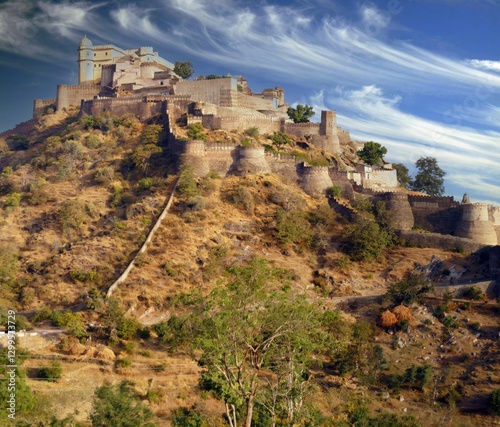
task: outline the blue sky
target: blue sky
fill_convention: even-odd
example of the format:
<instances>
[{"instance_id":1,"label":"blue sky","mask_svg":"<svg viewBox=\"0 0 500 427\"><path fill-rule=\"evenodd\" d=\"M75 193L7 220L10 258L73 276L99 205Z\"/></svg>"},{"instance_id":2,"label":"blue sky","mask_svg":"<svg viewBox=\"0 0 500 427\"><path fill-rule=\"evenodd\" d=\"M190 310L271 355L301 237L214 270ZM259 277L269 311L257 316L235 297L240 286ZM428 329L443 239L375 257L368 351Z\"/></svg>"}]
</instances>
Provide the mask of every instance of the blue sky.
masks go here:
<instances>
[{"instance_id":1,"label":"blue sky","mask_svg":"<svg viewBox=\"0 0 500 427\"><path fill-rule=\"evenodd\" d=\"M254 92L278 85L284 88L287 102L313 105L318 113L322 109L337 110L338 123L360 141L378 141L388 148L387 160L406 164L414 172L412 164L421 156L434 156L446 173L446 193L459 198L467 191L473 200L500 203L500 10L500 0L388 0L378 1L322 0L139 0L102 1L6 0L0 4L0 131L30 117L33 98L54 98L57 83L76 84L76 51L79 39L85 34L96 44L112 43L124 48L151 46L169 61L192 61L197 74L231 74L245 76Z\"/></svg>"}]
</instances>

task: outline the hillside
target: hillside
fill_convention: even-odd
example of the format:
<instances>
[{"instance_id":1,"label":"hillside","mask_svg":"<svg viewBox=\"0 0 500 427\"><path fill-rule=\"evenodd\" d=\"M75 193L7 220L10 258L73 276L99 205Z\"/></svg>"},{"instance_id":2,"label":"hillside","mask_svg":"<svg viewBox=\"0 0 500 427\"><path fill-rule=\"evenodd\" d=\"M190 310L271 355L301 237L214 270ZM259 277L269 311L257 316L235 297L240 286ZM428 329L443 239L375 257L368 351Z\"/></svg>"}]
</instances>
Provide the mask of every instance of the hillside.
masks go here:
<instances>
[{"instance_id":1,"label":"hillside","mask_svg":"<svg viewBox=\"0 0 500 427\"><path fill-rule=\"evenodd\" d=\"M19 411L18 421L49 423L51 413L61 419L68 416L87 425L94 400L93 393L104 384L131 380L143 406L150 408L158 425L169 426L185 407L184 425L226 425L221 415L226 412L221 394L201 384L200 349L188 346L198 339L186 329L186 318L196 319L198 309L213 300L241 271L250 272L250 282L263 271L269 276L264 292L275 292L272 297L301 301L321 319L321 329L336 341L311 356L310 366L304 370L307 406L296 425L344 426L363 419L366 425L495 425L496 418L489 414L491 394L499 384L498 304L471 287L469 293L450 295L430 291L407 302L410 315L387 328L378 316L400 304L386 294L388 288L407 279L409 273L426 271L436 286L450 283L451 272L462 271L462 279L478 281L489 274L486 255L410 246L393 234L383 207L361 202L351 206L360 215L350 221L331 210L327 198L310 198L296 182L282 180L272 174L196 178L189 168L178 168L169 149L163 121L159 116L144 124L132 116L118 117L107 115L78 119L75 109L42 116L35 130L25 138L12 138L2 147L0 187L3 215L0 231L1 319L6 323L8 309L17 312L19 330L31 326L38 335L23 335L17 346L31 351L24 364L30 389L36 393L33 406ZM321 163L354 164L357 160L353 146L340 155L329 156L295 136L281 152ZM203 132L210 143L273 144L265 134L222 131ZM170 197L173 203L144 253L135 257ZM404 379L408 369L428 366L431 372L423 383ZM43 368L52 366L52 360L60 361L61 377L48 382L42 379ZM116 287L111 299L104 295L133 259L135 264L128 277ZM270 364L258 374L259 382L278 374ZM271 425L260 410L253 425ZM250 270L255 262L261 262L262 271ZM360 230L370 234L356 240Z\"/></svg>"}]
</instances>

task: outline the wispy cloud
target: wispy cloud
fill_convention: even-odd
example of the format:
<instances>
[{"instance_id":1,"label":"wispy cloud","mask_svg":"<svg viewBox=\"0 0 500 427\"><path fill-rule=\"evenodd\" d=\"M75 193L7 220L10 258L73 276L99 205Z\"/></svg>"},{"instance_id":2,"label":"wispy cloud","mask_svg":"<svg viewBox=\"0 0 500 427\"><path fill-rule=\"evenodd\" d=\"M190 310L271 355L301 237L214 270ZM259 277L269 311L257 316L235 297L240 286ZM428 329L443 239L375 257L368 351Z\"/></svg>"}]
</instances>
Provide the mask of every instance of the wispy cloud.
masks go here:
<instances>
[{"instance_id":1,"label":"wispy cloud","mask_svg":"<svg viewBox=\"0 0 500 427\"><path fill-rule=\"evenodd\" d=\"M62 46L60 37L72 40L86 33L93 32L92 29L102 22L93 11L101 7L107 3L73 2L62 2L26 0L22 1L8 0L0 6L0 50L12 53L44 60L50 60L63 57L65 52L58 48Z\"/></svg>"},{"instance_id":2,"label":"wispy cloud","mask_svg":"<svg viewBox=\"0 0 500 427\"><path fill-rule=\"evenodd\" d=\"M486 198L498 195L497 203L500 202L500 184L492 184L488 179L499 182L500 174L498 167L500 156L497 149L500 138L500 132L487 131L481 132L474 128L456 127L425 119L402 111L400 105L403 99L399 96L386 96L378 86L367 86L354 90L345 91L341 87L331 91L315 93L309 100L318 109L337 109L343 112L337 116L340 126L350 130L353 137L361 141L374 140L386 146L389 151L389 160L404 163L410 167L420 157L436 157L441 167L448 173L446 181L450 188L458 193L469 190ZM469 181L468 176L473 177Z\"/></svg>"},{"instance_id":3,"label":"wispy cloud","mask_svg":"<svg viewBox=\"0 0 500 427\"><path fill-rule=\"evenodd\" d=\"M491 71L500 72L500 61L487 60L469 59L471 60L466 60L465 63L475 68L485 70Z\"/></svg>"}]
</instances>

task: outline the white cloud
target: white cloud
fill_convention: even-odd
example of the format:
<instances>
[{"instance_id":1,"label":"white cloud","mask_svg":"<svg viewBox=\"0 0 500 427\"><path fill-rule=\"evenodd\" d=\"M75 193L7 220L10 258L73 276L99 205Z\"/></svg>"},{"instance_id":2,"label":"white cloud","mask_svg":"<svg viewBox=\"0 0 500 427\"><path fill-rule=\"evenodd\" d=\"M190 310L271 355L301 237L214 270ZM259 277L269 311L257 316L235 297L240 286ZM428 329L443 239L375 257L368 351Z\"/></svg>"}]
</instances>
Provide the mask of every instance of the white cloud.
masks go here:
<instances>
[{"instance_id":1,"label":"white cloud","mask_svg":"<svg viewBox=\"0 0 500 427\"><path fill-rule=\"evenodd\" d=\"M446 184L455 191L456 195L468 191L485 199L498 197L497 202L500 202L500 185L490 183L500 181L500 172L498 168L500 161L500 154L497 149L500 138L500 132L484 131L463 127L456 127L425 119L402 111L400 107L401 96L385 96L381 88L374 86L366 86L356 90L345 90L338 88L330 92L315 93L310 99L310 103L315 106L316 111L323 109L339 109L343 112L337 116L339 125L351 131L351 135L360 141L375 140L388 148L388 160L404 163L410 167L420 157L436 157L441 167L447 172Z\"/></svg>"},{"instance_id":2,"label":"white cloud","mask_svg":"<svg viewBox=\"0 0 500 427\"><path fill-rule=\"evenodd\" d=\"M500 61L486 60L482 60L473 59L469 60L466 60L465 63L475 68L485 70L491 71L500 72Z\"/></svg>"}]
</instances>

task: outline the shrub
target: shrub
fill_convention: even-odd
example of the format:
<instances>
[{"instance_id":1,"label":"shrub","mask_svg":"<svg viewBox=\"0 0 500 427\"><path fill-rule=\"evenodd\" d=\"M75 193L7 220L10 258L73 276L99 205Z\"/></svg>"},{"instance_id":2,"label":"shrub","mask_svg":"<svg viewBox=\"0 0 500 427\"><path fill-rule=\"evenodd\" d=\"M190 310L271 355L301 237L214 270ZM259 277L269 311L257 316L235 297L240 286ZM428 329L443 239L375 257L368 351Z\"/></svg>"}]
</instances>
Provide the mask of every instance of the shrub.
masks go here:
<instances>
[{"instance_id":1,"label":"shrub","mask_svg":"<svg viewBox=\"0 0 500 427\"><path fill-rule=\"evenodd\" d=\"M13 171L12 167L8 166L7 166L2 169L1 177L4 178L8 178L13 172Z\"/></svg>"},{"instance_id":2,"label":"shrub","mask_svg":"<svg viewBox=\"0 0 500 427\"><path fill-rule=\"evenodd\" d=\"M433 286L420 275L413 273L408 273L404 279L394 284L389 285L386 295L396 304L402 304L409 305L415 302L421 302L426 294L433 289Z\"/></svg>"},{"instance_id":3,"label":"shrub","mask_svg":"<svg viewBox=\"0 0 500 427\"><path fill-rule=\"evenodd\" d=\"M61 378L62 372L62 368L60 363L56 361L53 361L50 366L44 367L38 370L38 376L43 379L50 382L56 382Z\"/></svg>"},{"instance_id":4,"label":"shrub","mask_svg":"<svg viewBox=\"0 0 500 427\"><path fill-rule=\"evenodd\" d=\"M490 403L490 407L492 412L496 415L500 415L500 388L495 390L494 390L491 396Z\"/></svg>"},{"instance_id":5,"label":"shrub","mask_svg":"<svg viewBox=\"0 0 500 427\"><path fill-rule=\"evenodd\" d=\"M178 185L178 190L182 196L193 196L198 194L199 192L197 185L197 181L195 177L191 168L187 166L183 166L180 173Z\"/></svg>"},{"instance_id":6,"label":"shrub","mask_svg":"<svg viewBox=\"0 0 500 427\"><path fill-rule=\"evenodd\" d=\"M154 182L153 179L154 178L146 177L139 180L138 186L140 190L145 190L150 189L153 185Z\"/></svg>"},{"instance_id":7,"label":"shrub","mask_svg":"<svg viewBox=\"0 0 500 427\"><path fill-rule=\"evenodd\" d=\"M126 357L124 358L118 359L116 362L117 367L122 368L126 368L131 366L132 362L130 358Z\"/></svg>"},{"instance_id":8,"label":"shrub","mask_svg":"<svg viewBox=\"0 0 500 427\"><path fill-rule=\"evenodd\" d=\"M91 203L78 199L68 200L64 202L59 210L58 217L63 229L70 228L75 229L79 229L82 225L93 216L95 210L95 206Z\"/></svg>"},{"instance_id":9,"label":"shrub","mask_svg":"<svg viewBox=\"0 0 500 427\"><path fill-rule=\"evenodd\" d=\"M193 408L191 409L181 407L175 410L172 415L172 427L209 427L204 417Z\"/></svg>"},{"instance_id":10,"label":"shrub","mask_svg":"<svg viewBox=\"0 0 500 427\"><path fill-rule=\"evenodd\" d=\"M78 281L86 283L87 282L91 282L95 280L97 275L97 271L93 269L91 270L79 269L80 268L73 270L70 272L70 276L74 281Z\"/></svg>"},{"instance_id":11,"label":"shrub","mask_svg":"<svg viewBox=\"0 0 500 427\"><path fill-rule=\"evenodd\" d=\"M4 204L4 208L15 208L19 206L22 198L22 194L17 192L15 192L7 194Z\"/></svg>"},{"instance_id":12,"label":"shrub","mask_svg":"<svg viewBox=\"0 0 500 427\"><path fill-rule=\"evenodd\" d=\"M97 389L96 391L90 418L92 426L138 426L151 427L156 424L150 422L153 417L152 413L140 400L139 395L132 389L133 383L127 381L123 381L117 386L105 385Z\"/></svg>"},{"instance_id":13,"label":"shrub","mask_svg":"<svg viewBox=\"0 0 500 427\"><path fill-rule=\"evenodd\" d=\"M105 168L98 169L94 174L93 181L98 184L107 186L108 185L113 181L114 177L114 169L111 167L103 167Z\"/></svg>"},{"instance_id":14,"label":"shrub","mask_svg":"<svg viewBox=\"0 0 500 427\"><path fill-rule=\"evenodd\" d=\"M428 384L433 375L433 369L431 365L426 364L425 366L419 366L413 365L405 371L401 379L401 384L410 388L416 388L422 391L424 387Z\"/></svg>"},{"instance_id":15,"label":"shrub","mask_svg":"<svg viewBox=\"0 0 500 427\"><path fill-rule=\"evenodd\" d=\"M206 136L203 132L203 128L202 124L198 123L194 123L189 126L187 133L188 138L189 138L193 140L200 140L204 141L206 140Z\"/></svg>"},{"instance_id":16,"label":"shrub","mask_svg":"<svg viewBox=\"0 0 500 427\"><path fill-rule=\"evenodd\" d=\"M255 126L249 128L244 131L244 134L252 138L258 138L259 136L259 128Z\"/></svg>"},{"instance_id":17,"label":"shrub","mask_svg":"<svg viewBox=\"0 0 500 427\"><path fill-rule=\"evenodd\" d=\"M309 247L312 242L312 229L310 223L307 221L306 216L302 211L294 210L287 212L280 208L278 208L275 217L277 222L276 233L277 240L283 245L286 246L291 244L295 244L302 247Z\"/></svg>"},{"instance_id":18,"label":"shrub","mask_svg":"<svg viewBox=\"0 0 500 427\"><path fill-rule=\"evenodd\" d=\"M443 325L448 329L452 329L457 327L457 323L455 318L452 316L446 316L442 321Z\"/></svg>"},{"instance_id":19,"label":"shrub","mask_svg":"<svg viewBox=\"0 0 500 427\"><path fill-rule=\"evenodd\" d=\"M484 296L483 292L479 287L475 286L471 286L463 289L460 295L464 298L472 300L482 300Z\"/></svg>"},{"instance_id":20,"label":"shrub","mask_svg":"<svg viewBox=\"0 0 500 427\"><path fill-rule=\"evenodd\" d=\"M392 242L388 233L380 227L377 223L359 215L357 215L354 223L345 230L343 236L346 240L344 245L344 249L349 256L355 261L369 261L377 259L382 255L384 251Z\"/></svg>"},{"instance_id":21,"label":"shrub","mask_svg":"<svg viewBox=\"0 0 500 427\"><path fill-rule=\"evenodd\" d=\"M253 196L251 192L245 187L239 186L233 196L234 203L243 205L245 209L247 214L252 215L254 211L255 205L255 201Z\"/></svg>"},{"instance_id":22,"label":"shrub","mask_svg":"<svg viewBox=\"0 0 500 427\"><path fill-rule=\"evenodd\" d=\"M186 205L190 210L194 211L197 211L205 209L206 205L206 200L201 196L193 196L195 197L191 197L186 201Z\"/></svg>"},{"instance_id":23,"label":"shrub","mask_svg":"<svg viewBox=\"0 0 500 427\"><path fill-rule=\"evenodd\" d=\"M92 133L87 136L85 140L85 145L89 148L97 148L101 146L102 142L102 141L98 135Z\"/></svg>"},{"instance_id":24,"label":"shrub","mask_svg":"<svg viewBox=\"0 0 500 427\"><path fill-rule=\"evenodd\" d=\"M339 185L333 185L332 187L328 188L327 192L327 196L330 197L340 198L341 196L342 191Z\"/></svg>"},{"instance_id":25,"label":"shrub","mask_svg":"<svg viewBox=\"0 0 500 427\"><path fill-rule=\"evenodd\" d=\"M26 136L17 134L14 134L8 137L7 138L7 144L10 150L16 151L27 150L29 147L29 140Z\"/></svg>"}]
</instances>

